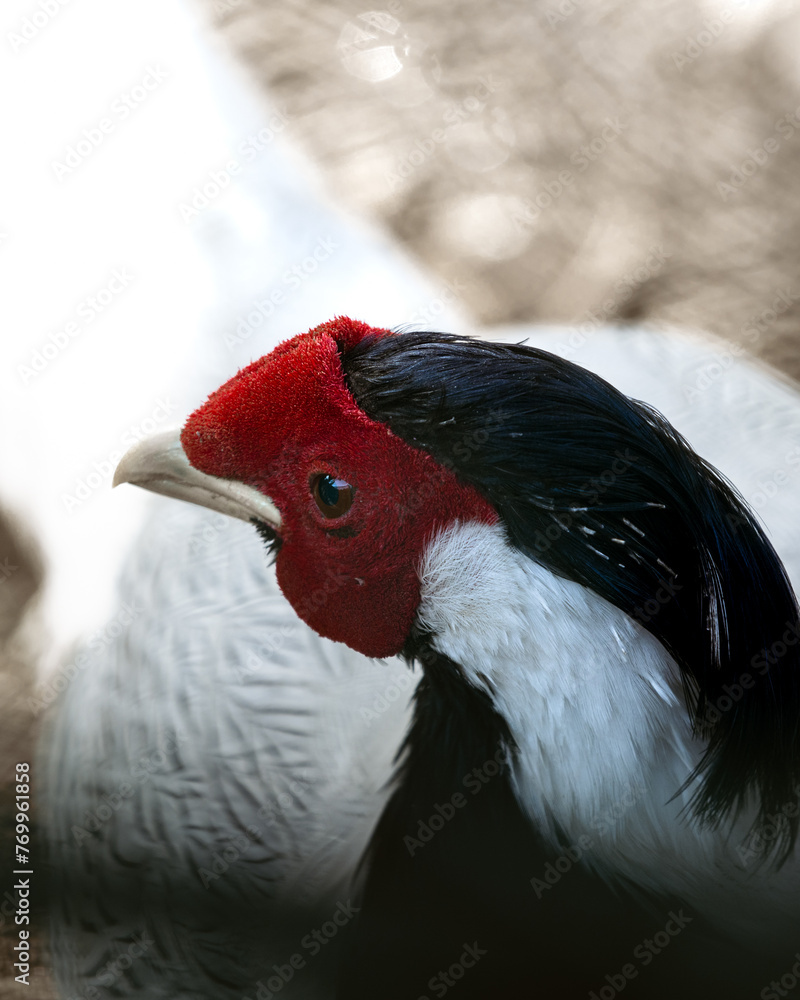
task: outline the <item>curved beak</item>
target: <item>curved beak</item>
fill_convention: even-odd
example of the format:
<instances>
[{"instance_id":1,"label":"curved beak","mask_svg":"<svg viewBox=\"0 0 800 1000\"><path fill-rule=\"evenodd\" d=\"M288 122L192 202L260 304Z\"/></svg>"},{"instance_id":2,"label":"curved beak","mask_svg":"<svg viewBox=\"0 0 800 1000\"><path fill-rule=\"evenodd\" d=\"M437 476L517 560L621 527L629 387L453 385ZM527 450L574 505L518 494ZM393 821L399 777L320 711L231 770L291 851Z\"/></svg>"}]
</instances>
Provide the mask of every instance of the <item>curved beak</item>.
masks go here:
<instances>
[{"instance_id":1,"label":"curved beak","mask_svg":"<svg viewBox=\"0 0 800 1000\"><path fill-rule=\"evenodd\" d=\"M112 485L116 486L126 482L151 491L199 505L248 522L260 521L277 531L281 525L281 517L276 507L267 497L252 487L238 481L224 479L202 473L191 465L181 445L179 429L172 429L153 436L137 443L123 457L116 468Z\"/></svg>"}]
</instances>

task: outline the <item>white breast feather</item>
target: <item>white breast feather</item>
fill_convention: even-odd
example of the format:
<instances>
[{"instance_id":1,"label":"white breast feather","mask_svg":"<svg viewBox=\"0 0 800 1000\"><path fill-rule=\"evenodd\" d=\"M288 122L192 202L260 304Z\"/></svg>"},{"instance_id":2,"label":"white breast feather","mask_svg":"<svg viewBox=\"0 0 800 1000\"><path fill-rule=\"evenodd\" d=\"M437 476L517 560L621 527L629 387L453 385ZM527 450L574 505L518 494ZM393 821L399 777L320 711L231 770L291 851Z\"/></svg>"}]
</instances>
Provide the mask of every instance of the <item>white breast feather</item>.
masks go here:
<instances>
[{"instance_id":1,"label":"white breast feather","mask_svg":"<svg viewBox=\"0 0 800 1000\"><path fill-rule=\"evenodd\" d=\"M435 633L434 646L462 666L468 680L491 696L494 706L507 722L519 749L513 779L518 800L533 822L556 844L568 847L587 834L593 842L584 862L606 876L625 876L659 891L676 892L742 936L762 932L779 913L784 926L796 904L797 866L773 877L751 864L739 850L750 823L744 817L728 835L699 827L685 812L691 792L676 794L699 760L704 746L692 737L676 664L657 639L634 620L586 587L558 576L510 546L500 525L455 522L429 542L420 566L421 594L419 621Z\"/></svg>"}]
</instances>

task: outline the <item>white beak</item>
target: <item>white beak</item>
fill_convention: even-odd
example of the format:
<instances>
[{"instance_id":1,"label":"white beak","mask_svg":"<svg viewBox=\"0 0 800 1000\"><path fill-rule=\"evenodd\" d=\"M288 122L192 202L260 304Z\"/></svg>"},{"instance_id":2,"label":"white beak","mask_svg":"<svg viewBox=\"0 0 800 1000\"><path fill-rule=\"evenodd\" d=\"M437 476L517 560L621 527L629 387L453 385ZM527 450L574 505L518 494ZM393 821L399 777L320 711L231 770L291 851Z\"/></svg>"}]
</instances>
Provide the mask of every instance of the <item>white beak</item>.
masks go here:
<instances>
[{"instance_id":1,"label":"white beak","mask_svg":"<svg viewBox=\"0 0 800 1000\"><path fill-rule=\"evenodd\" d=\"M196 504L248 522L261 521L277 531L281 525L281 516L270 499L254 488L235 480L224 479L202 473L191 465L180 443L180 429L173 429L153 436L137 443L123 457L116 468L112 485L116 486L126 482L154 492Z\"/></svg>"}]
</instances>

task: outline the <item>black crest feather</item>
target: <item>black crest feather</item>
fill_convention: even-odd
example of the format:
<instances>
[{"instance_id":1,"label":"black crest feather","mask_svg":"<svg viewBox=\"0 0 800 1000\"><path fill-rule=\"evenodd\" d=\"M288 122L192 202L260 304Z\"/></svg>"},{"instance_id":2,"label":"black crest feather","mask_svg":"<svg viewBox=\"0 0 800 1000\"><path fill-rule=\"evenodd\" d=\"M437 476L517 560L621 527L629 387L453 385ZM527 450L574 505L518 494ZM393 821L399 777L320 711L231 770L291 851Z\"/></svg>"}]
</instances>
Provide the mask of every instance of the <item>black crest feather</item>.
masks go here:
<instances>
[{"instance_id":1,"label":"black crest feather","mask_svg":"<svg viewBox=\"0 0 800 1000\"><path fill-rule=\"evenodd\" d=\"M715 826L748 804L759 805L755 829L768 853L784 860L797 836L796 805L800 788L800 682L797 602L783 565L745 501L725 478L694 452L677 431L652 407L630 399L593 373L549 353L525 345L485 342L452 335L416 332L365 340L341 354L348 385L360 407L411 445L427 451L490 500L503 522L511 543L554 572L585 585L635 619L657 637L680 666L695 733L707 742L693 804L698 818ZM784 817L775 836L775 816Z\"/></svg>"}]
</instances>

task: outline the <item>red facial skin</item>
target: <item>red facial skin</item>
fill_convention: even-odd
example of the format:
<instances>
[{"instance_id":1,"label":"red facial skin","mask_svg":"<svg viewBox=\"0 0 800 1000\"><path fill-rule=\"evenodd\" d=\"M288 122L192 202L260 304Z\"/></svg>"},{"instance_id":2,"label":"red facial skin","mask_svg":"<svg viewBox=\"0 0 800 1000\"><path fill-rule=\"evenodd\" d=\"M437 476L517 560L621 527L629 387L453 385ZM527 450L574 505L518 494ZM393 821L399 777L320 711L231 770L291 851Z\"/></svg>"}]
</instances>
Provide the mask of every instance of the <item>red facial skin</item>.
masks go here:
<instances>
[{"instance_id":1,"label":"red facial skin","mask_svg":"<svg viewBox=\"0 0 800 1000\"><path fill-rule=\"evenodd\" d=\"M384 657L400 652L408 636L420 598L417 566L426 544L439 529L456 520L496 523L496 511L471 487L462 484L428 454L412 447L360 411L345 384L335 340L354 345L365 335L392 336L391 332L341 317L283 343L228 381L187 419L181 441L190 463L203 473L244 482L269 496L281 514L281 546L276 563L278 584L300 617L321 635L342 642L371 657ZM310 485L315 476L326 473L354 487L353 505L339 518L326 518L315 504Z\"/></svg>"}]
</instances>

